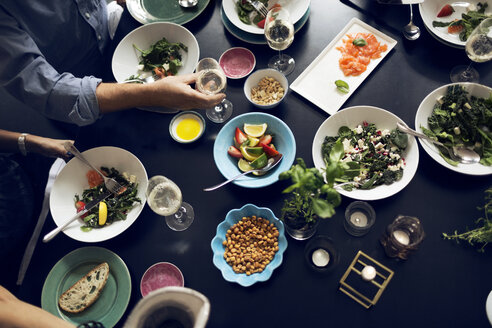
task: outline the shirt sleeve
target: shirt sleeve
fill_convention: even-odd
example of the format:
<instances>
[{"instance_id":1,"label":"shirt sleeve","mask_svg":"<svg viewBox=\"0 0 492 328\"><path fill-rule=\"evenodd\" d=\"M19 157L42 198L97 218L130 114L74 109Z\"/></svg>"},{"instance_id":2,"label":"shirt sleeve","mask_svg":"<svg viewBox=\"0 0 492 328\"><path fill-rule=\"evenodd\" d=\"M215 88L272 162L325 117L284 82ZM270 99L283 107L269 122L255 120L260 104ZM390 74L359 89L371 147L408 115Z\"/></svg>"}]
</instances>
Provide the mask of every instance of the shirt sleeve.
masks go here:
<instances>
[{"instance_id":1,"label":"shirt sleeve","mask_svg":"<svg viewBox=\"0 0 492 328\"><path fill-rule=\"evenodd\" d=\"M0 66L0 86L17 99L32 108L39 111L48 117L53 119L76 124L80 126L91 124L99 117L100 113L96 95L96 88L102 79L89 76L78 78L69 73L59 73L48 63L36 44L29 34L20 27L16 20L0 7Z\"/></svg>"}]
</instances>

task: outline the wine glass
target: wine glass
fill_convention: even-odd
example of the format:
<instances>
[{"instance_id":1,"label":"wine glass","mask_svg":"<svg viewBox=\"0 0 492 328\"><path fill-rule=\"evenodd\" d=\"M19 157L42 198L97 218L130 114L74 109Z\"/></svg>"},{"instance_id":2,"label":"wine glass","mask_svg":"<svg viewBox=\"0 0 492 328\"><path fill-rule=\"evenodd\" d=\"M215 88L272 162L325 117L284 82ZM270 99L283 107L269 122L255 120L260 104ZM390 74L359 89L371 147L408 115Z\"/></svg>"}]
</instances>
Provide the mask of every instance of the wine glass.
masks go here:
<instances>
[{"instance_id":1,"label":"wine glass","mask_svg":"<svg viewBox=\"0 0 492 328\"><path fill-rule=\"evenodd\" d=\"M472 62L484 62L492 59L492 18L487 18L482 21L472 32L466 41L465 48L466 53L471 61L469 65L461 65L453 68L450 74L450 78L452 82L478 82L480 77L478 71L472 67Z\"/></svg>"},{"instance_id":2,"label":"wine glass","mask_svg":"<svg viewBox=\"0 0 492 328\"><path fill-rule=\"evenodd\" d=\"M149 207L157 214L165 217L166 224L173 230L178 231L186 230L192 223L194 219L194 211L191 205L182 201L182 194L180 188L171 180L160 174L149 179L146 194Z\"/></svg>"},{"instance_id":3,"label":"wine glass","mask_svg":"<svg viewBox=\"0 0 492 328\"><path fill-rule=\"evenodd\" d=\"M196 82L196 88L203 93L212 95L225 91L227 83L227 77L216 60L212 58L202 58L197 65L196 72L200 74ZM212 122L221 123L228 119L232 115L233 109L232 103L229 100L225 99L213 108L206 109L206 115Z\"/></svg>"},{"instance_id":4,"label":"wine glass","mask_svg":"<svg viewBox=\"0 0 492 328\"><path fill-rule=\"evenodd\" d=\"M295 64L295 60L288 55L282 53L282 51L288 48L294 40L294 27L291 21L289 11L282 7L273 7L266 16L264 30L265 37L270 48L279 51L279 54L273 57L269 61L268 66L279 71L285 75L289 74L294 70Z\"/></svg>"}]
</instances>

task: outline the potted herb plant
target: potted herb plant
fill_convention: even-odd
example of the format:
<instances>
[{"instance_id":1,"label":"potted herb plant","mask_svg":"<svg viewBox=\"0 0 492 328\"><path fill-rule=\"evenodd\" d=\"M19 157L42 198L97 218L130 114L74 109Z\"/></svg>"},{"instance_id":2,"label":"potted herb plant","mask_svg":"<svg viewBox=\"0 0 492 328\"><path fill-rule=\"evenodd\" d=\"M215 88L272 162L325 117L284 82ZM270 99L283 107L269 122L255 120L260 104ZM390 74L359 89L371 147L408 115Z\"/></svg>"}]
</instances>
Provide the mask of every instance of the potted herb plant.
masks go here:
<instances>
[{"instance_id":1,"label":"potted herb plant","mask_svg":"<svg viewBox=\"0 0 492 328\"><path fill-rule=\"evenodd\" d=\"M341 196L334 187L335 178L342 176L347 168L345 163L339 162L344 154L343 146L340 141L336 141L330 152L329 158L326 162L326 168L323 175L317 168L308 168L302 158L297 158L297 164L291 166L289 170L281 173L278 179L283 180L291 179L292 184L282 192L291 194L289 198L285 200L282 210L281 220L285 223L287 231L292 238L299 240L304 240L309 238L315 234L319 219L331 218L335 213L335 209L341 202Z\"/></svg>"}]
</instances>

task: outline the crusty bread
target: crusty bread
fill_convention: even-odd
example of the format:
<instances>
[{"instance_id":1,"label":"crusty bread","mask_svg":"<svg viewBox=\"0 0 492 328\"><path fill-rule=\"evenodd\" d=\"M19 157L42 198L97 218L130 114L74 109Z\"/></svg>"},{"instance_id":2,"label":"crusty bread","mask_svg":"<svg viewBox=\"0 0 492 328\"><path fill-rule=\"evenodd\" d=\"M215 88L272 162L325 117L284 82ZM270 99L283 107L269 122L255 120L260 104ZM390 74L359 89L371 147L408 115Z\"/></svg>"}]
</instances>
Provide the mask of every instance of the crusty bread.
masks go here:
<instances>
[{"instance_id":1,"label":"crusty bread","mask_svg":"<svg viewBox=\"0 0 492 328\"><path fill-rule=\"evenodd\" d=\"M87 275L86 275L79 280L61 295L58 302L59 305L62 310L72 313L78 313L83 311L95 302L100 295L107 281L109 274L109 265L105 262L92 269Z\"/></svg>"}]
</instances>

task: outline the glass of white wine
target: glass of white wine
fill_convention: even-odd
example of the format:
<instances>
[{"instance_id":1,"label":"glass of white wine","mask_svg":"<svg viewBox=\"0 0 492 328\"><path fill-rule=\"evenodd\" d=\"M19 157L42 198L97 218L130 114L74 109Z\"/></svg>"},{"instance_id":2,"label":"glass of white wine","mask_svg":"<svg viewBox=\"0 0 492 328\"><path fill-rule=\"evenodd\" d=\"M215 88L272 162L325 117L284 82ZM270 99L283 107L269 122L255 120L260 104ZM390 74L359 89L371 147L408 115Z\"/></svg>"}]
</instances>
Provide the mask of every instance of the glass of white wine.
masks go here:
<instances>
[{"instance_id":1,"label":"glass of white wine","mask_svg":"<svg viewBox=\"0 0 492 328\"><path fill-rule=\"evenodd\" d=\"M295 60L288 55L282 53L282 51L288 48L292 43L294 39L294 27L291 21L289 11L282 7L273 7L268 13L265 22L264 31L265 37L270 48L278 50L279 54L273 57L269 61L268 66L279 71L285 75L291 74L295 67Z\"/></svg>"},{"instance_id":2,"label":"glass of white wine","mask_svg":"<svg viewBox=\"0 0 492 328\"><path fill-rule=\"evenodd\" d=\"M479 82L480 75L476 69L472 67L472 62L478 62L484 62L492 59L492 18L487 18L482 21L473 31L468 38L465 47L466 54L467 54L471 61L469 65L461 65L453 68L450 74L450 78L452 82Z\"/></svg>"},{"instance_id":3,"label":"glass of white wine","mask_svg":"<svg viewBox=\"0 0 492 328\"><path fill-rule=\"evenodd\" d=\"M198 90L203 93L212 95L225 91L227 84L227 77L216 60L212 58L202 58L197 65L196 72L200 74L195 85ZM214 107L206 110L206 115L212 122L221 123L227 120L232 115L233 109L232 103L229 100L225 99L223 101Z\"/></svg>"},{"instance_id":4,"label":"glass of white wine","mask_svg":"<svg viewBox=\"0 0 492 328\"><path fill-rule=\"evenodd\" d=\"M160 174L149 179L146 193L147 197L147 202L150 208L157 214L165 217L166 224L173 230L178 231L186 230L192 223L194 219L194 211L191 205L182 201L182 194L180 188L171 180Z\"/></svg>"}]
</instances>

